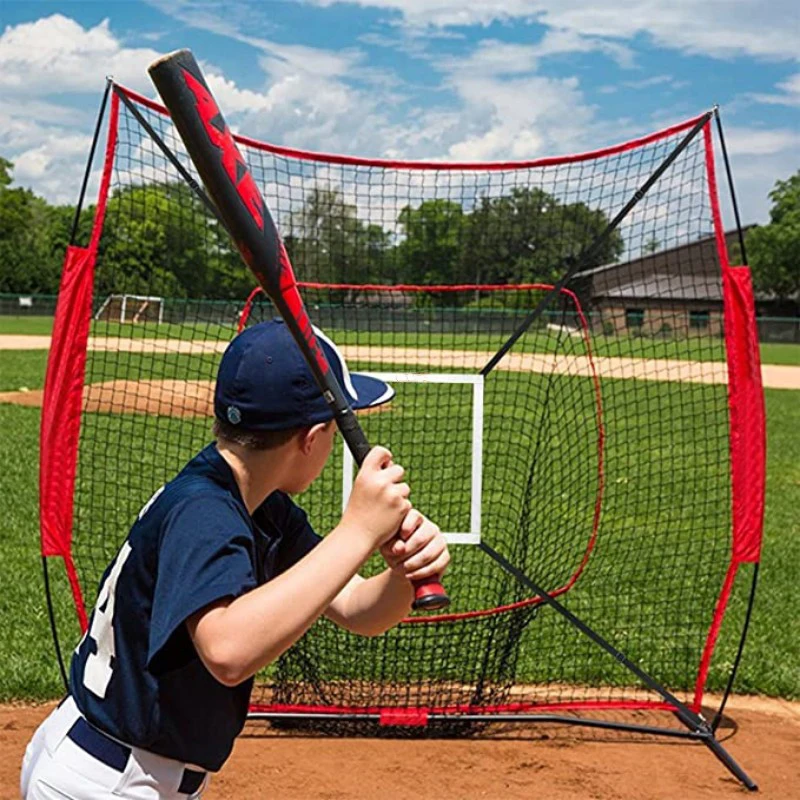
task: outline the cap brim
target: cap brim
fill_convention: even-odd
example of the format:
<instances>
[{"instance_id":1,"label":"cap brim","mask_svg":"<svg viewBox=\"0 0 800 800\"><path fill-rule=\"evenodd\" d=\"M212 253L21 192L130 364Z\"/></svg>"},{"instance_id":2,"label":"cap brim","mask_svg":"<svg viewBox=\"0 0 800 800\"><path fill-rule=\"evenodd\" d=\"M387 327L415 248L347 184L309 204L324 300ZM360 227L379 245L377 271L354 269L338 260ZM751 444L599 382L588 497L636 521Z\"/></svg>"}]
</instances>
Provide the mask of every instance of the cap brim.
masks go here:
<instances>
[{"instance_id":1,"label":"cap brim","mask_svg":"<svg viewBox=\"0 0 800 800\"><path fill-rule=\"evenodd\" d=\"M350 397L351 405L354 410L358 410L375 407L390 401L395 395L395 391L392 386L377 378L357 373L351 373L350 376L353 387L358 395L357 399Z\"/></svg>"}]
</instances>

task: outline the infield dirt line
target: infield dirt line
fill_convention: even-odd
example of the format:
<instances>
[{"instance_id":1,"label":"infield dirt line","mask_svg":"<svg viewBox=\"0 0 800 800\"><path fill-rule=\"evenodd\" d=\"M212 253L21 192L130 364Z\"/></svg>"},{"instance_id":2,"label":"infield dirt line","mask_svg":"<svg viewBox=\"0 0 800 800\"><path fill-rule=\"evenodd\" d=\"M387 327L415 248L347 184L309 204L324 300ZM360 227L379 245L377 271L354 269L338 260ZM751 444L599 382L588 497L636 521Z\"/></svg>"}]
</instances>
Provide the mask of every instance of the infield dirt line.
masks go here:
<instances>
[{"instance_id":1,"label":"infield dirt line","mask_svg":"<svg viewBox=\"0 0 800 800\"><path fill-rule=\"evenodd\" d=\"M611 379L631 379L708 384L725 384L727 380L727 365L723 362L702 362L672 359L653 359L610 357L596 357L591 361L584 356L525 353L511 352L496 366L499 370L519 372L550 373L587 377L592 376L592 362L599 377ZM450 350L345 345L340 348L348 360L415 367L457 369L476 372L484 366L494 353L484 351ZM172 339L135 339L104 337L90 337L87 348L92 351L111 351L133 353L202 355L223 353L228 342L204 341L188 341ZM800 389L800 366L762 365L762 381L765 388ZM0 349L39 350L50 348L50 336L0 336Z\"/></svg>"}]
</instances>

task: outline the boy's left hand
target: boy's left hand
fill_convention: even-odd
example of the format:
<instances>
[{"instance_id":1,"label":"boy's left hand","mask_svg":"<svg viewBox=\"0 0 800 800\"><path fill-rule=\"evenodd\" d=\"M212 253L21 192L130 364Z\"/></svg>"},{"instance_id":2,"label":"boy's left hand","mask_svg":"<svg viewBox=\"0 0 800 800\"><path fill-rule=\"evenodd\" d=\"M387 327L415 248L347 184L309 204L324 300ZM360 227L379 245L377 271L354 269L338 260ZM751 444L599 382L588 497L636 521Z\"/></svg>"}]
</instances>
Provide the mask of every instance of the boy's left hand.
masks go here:
<instances>
[{"instance_id":1,"label":"boy's left hand","mask_svg":"<svg viewBox=\"0 0 800 800\"><path fill-rule=\"evenodd\" d=\"M393 572L409 580L415 581L442 575L450 562L450 556L444 536L438 527L413 507L406 515L396 536L380 547L380 551L386 562Z\"/></svg>"}]
</instances>

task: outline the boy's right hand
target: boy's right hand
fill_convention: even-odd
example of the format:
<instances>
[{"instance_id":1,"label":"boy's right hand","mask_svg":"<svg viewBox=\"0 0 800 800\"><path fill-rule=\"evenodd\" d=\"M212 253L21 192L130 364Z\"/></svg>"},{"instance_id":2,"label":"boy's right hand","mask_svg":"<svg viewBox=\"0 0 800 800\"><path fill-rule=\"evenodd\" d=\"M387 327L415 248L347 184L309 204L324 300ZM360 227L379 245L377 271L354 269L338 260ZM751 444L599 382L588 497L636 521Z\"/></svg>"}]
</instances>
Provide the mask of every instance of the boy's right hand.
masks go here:
<instances>
[{"instance_id":1,"label":"boy's right hand","mask_svg":"<svg viewBox=\"0 0 800 800\"><path fill-rule=\"evenodd\" d=\"M395 535L411 506L409 499L410 488L403 480L404 470L401 466L393 463L390 451L385 448L376 446L367 454L355 480L351 494L342 518L342 524L367 535L372 548L376 549Z\"/></svg>"}]
</instances>

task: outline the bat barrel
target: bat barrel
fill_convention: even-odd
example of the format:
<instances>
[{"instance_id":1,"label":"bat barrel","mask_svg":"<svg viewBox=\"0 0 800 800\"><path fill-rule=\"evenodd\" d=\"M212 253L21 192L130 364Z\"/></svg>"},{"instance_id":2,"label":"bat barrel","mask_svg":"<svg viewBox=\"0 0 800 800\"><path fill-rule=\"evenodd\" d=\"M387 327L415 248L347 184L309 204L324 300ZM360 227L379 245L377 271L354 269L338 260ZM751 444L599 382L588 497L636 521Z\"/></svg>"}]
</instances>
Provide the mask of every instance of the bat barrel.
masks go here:
<instances>
[{"instance_id":1,"label":"bat barrel","mask_svg":"<svg viewBox=\"0 0 800 800\"><path fill-rule=\"evenodd\" d=\"M243 259L273 302L289 328L309 366L357 463L361 463L371 448L342 389L335 377L313 329L298 289L293 269L272 217L193 54L185 49L168 54L152 64L148 71L171 116L192 161ZM445 607L450 602L441 585L435 581L415 585L414 608L431 610Z\"/></svg>"}]
</instances>

